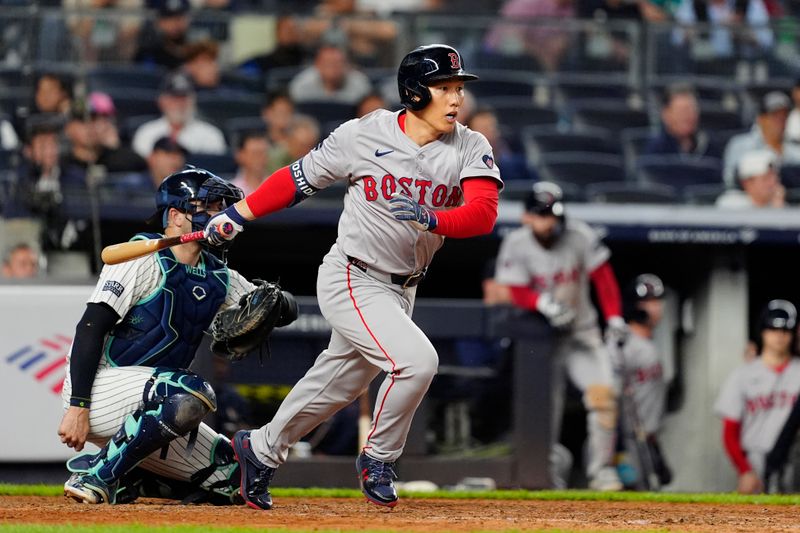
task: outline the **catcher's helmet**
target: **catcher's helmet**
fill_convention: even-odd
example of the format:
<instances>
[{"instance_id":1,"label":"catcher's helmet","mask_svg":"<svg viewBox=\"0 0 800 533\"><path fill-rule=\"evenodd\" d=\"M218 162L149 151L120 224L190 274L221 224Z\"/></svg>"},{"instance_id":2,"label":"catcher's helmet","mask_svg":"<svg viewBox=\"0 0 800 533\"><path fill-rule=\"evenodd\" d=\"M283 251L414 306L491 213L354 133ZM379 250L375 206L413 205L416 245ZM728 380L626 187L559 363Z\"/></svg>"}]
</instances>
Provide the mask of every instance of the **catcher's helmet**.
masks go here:
<instances>
[{"instance_id":1,"label":"catcher's helmet","mask_svg":"<svg viewBox=\"0 0 800 533\"><path fill-rule=\"evenodd\" d=\"M553 215L560 218L564 216L563 194L561 188L553 182L538 182L533 185L532 189L525 198L525 208L528 212L540 215Z\"/></svg>"},{"instance_id":2,"label":"catcher's helmet","mask_svg":"<svg viewBox=\"0 0 800 533\"><path fill-rule=\"evenodd\" d=\"M630 321L642 323L646 323L649 319L647 312L638 306L639 302L655 299L660 299L664 297L664 286L662 280L656 275L647 273L639 275L630 283L625 288L622 293L623 301L623 316L626 321Z\"/></svg>"},{"instance_id":3,"label":"catcher's helmet","mask_svg":"<svg viewBox=\"0 0 800 533\"><path fill-rule=\"evenodd\" d=\"M428 88L433 82L456 78L466 81L477 80L478 76L464 71L462 57L455 48L441 44L434 44L419 47L410 52L403 58L398 71L398 86L401 104L409 110L420 111L430 103L432 96Z\"/></svg>"},{"instance_id":4,"label":"catcher's helmet","mask_svg":"<svg viewBox=\"0 0 800 533\"><path fill-rule=\"evenodd\" d=\"M776 299L769 302L762 312L760 325L762 329L777 329L793 331L797 323L797 312L795 306L789 301L780 299Z\"/></svg>"},{"instance_id":5,"label":"catcher's helmet","mask_svg":"<svg viewBox=\"0 0 800 533\"><path fill-rule=\"evenodd\" d=\"M167 226L167 214L170 207L175 208L183 212L192 214L192 227L195 231L203 229L210 217L207 211L208 205L217 202L223 202L219 209L224 209L243 198L242 190L209 171L189 166L185 169L166 177L162 182L156 192L156 205L161 217L162 228Z\"/></svg>"}]
</instances>

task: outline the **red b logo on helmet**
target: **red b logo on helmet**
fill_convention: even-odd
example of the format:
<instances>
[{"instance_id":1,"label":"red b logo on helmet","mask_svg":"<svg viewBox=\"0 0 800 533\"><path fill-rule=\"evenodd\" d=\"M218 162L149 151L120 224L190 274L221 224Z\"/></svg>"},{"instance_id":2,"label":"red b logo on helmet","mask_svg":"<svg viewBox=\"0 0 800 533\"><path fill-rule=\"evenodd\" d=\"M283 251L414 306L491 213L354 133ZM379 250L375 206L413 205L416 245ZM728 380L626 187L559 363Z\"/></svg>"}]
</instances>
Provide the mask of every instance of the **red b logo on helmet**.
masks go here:
<instances>
[{"instance_id":1,"label":"red b logo on helmet","mask_svg":"<svg viewBox=\"0 0 800 533\"><path fill-rule=\"evenodd\" d=\"M451 61L451 67L454 69L460 69L460 59L457 53L453 52L449 53L448 54L448 55Z\"/></svg>"}]
</instances>

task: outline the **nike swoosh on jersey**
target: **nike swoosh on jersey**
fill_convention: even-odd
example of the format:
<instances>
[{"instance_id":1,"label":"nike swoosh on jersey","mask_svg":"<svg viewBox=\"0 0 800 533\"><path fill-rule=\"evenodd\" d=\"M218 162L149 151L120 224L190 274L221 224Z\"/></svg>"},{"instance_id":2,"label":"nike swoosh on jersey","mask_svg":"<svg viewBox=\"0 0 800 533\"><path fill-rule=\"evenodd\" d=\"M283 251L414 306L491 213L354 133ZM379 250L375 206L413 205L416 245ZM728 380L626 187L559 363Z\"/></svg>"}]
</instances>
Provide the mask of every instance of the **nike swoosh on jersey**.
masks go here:
<instances>
[{"instance_id":1,"label":"nike swoosh on jersey","mask_svg":"<svg viewBox=\"0 0 800 533\"><path fill-rule=\"evenodd\" d=\"M376 157L381 157L393 152L395 150L389 150L382 152L380 152L380 149L376 149L375 154Z\"/></svg>"}]
</instances>

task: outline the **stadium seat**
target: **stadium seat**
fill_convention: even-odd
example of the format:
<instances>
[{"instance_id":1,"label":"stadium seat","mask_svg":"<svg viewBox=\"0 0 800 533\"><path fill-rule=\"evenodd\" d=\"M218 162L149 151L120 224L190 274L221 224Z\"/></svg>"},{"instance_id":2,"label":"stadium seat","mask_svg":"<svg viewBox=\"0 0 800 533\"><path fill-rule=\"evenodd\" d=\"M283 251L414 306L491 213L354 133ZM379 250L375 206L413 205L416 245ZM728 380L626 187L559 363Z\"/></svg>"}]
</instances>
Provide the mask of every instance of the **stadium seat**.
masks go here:
<instances>
[{"instance_id":1,"label":"stadium seat","mask_svg":"<svg viewBox=\"0 0 800 533\"><path fill-rule=\"evenodd\" d=\"M266 131L266 125L265 123L260 115L245 117L238 117L226 120L224 126L224 132L228 140L230 145L235 147L239 137L242 133L250 131Z\"/></svg>"},{"instance_id":2,"label":"stadium seat","mask_svg":"<svg viewBox=\"0 0 800 533\"><path fill-rule=\"evenodd\" d=\"M291 81L304 67L277 67L269 70L266 74L266 87L268 91L281 90L285 90Z\"/></svg>"},{"instance_id":3,"label":"stadium seat","mask_svg":"<svg viewBox=\"0 0 800 533\"><path fill-rule=\"evenodd\" d=\"M161 112L157 104L158 94L156 90L138 89L125 89L118 88L108 92L113 99L117 112L117 117L119 121L123 121L129 117L145 115L151 115L160 116Z\"/></svg>"},{"instance_id":4,"label":"stadium seat","mask_svg":"<svg viewBox=\"0 0 800 533\"><path fill-rule=\"evenodd\" d=\"M544 125L553 125L559 123L560 115L552 108L538 106L528 98L522 97L510 97L508 98L486 98L481 100L481 104L485 104L493 109L501 125L512 129L515 135L520 135L521 130L527 126Z\"/></svg>"},{"instance_id":5,"label":"stadium seat","mask_svg":"<svg viewBox=\"0 0 800 533\"><path fill-rule=\"evenodd\" d=\"M707 157L690 157L671 155L639 156L636 166L638 177L643 182L667 185L675 188L678 192L682 193L686 187L696 185L722 185L722 165L719 159Z\"/></svg>"},{"instance_id":6,"label":"stadium seat","mask_svg":"<svg viewBox=\"0 0 800 533\"><path fill-rule=\"evenodd\" d=\"M337 121L340 123L355 117L355 106L347 104L341 103L321 101L308 101L295 104L297 113L305 114L315 118L319 123L323 123Z\"/></svg>"},{"instance_id":7,"label":"stadium seat","mask_svg":"<svg viewBox=\"0 0 800 533\"><path fill-rule=\"evenodd\" d=\"M630 128L643 128L651 126L650 117L647 111L639 109L633 109L625 102L618 100L597 99L593 100L574 100L568 104L572 111L572 122L576 129L587 126L605 128L617 132Z\"/></svg>"},{"instance_id":8,"label":"stadium seat","mask_svg":"<svg viewBox=\"0 0 800 533\"><path fill-rule=\"evenodd\" d=\"M210 170L216 174L224 176L233 176L236 172L238 167L233 155L229 153L220 155L206 154L198 154L189 154L186 159L186 163Z\"/></svg>"},{"instance_id":9,"label":"stadium seat","mask_svg":"<svg viewBox=\"0 0 800 533\"><path fill-rule=\"evenodd\" d=\"M199 114L205 119L215 123L223 127L227 121L234 118L245 117L260 116L262 100L256 96L238 96L234 99L212 95L205 95L199 94L197 97L197 106Z\"/></svg>"},{"instance_id":10,"label":"stadium seat","mask_svg":"<svg viewBox=\"0 0 800 533\"><path fill-rule=\"evenodd\" d=\"M476 72L481 78L468 84L468 90L478 99L502 97L521 97L528 98L532 103L534 94L534 83L530 75L523 73L516 73L504 71L494 71L481 70Z\"/></svg>"},{"instance_id":11,"label":"stadium seat","mask_svg":"<svg viewBox=\"0 0 800 533\"><path fill-rule=\"evenodd\" d=\"M579 132L565 131L555 126L533 126L522 129L522 140L525 147L527 157L531 163L538 163L543 154L558 152L590 152L620 155L621 149L618 141L614 141L610 132L600 128L587 128Z\"/></svg>"},{"instance_id":12,"label":"stadium seat","mask_svg":"<svg viewBox=\"0 0 800 533\"><path fill-rule=\"evenodd\" d=\"M587 185L586 190L587 200L591 202L612 203L629 203L662 204L680 203L681 199L674 188L669 186L660 184L610 182L612 183L597 183Z\"/></svg>"},{"instance_id":13,"label":"stadium seat","mask_svg":"<svg viewBox=\"0 0 800 533\"><path fill-rule=\"evenodd\" d=\"M585 188L589 183L610 182L621 182L626 180L626 174L622 156L603 153L585 152L559 152L561 153L543 154L536 169L542 180L553 181L561 185L565 192L576 197L585 197Z\"/></svg>"},{"instance_id":14,"label":"stadium seat","mask_svg":"<svg viewBox=\"0 0 800 533\"><path fill-rule=\"evenodd\" d=\"M556 90L562 101L566 103L575 100L599 99L610 100L626 101L633 96L637 96L637 91L632 87L626 83L599 83L595 80L587 80L585 81L560 81L557 83Z\"/></svg>"},{"instance_id":15,"label":"stadium seat","mask_svg":"<svg viewBox=\"0 0 800 533\"><path fill-rule=\"evenodd\" d=\"M503 191L501 192L503 200L524 200L528 194L532 190L532 186L539 180L512 180L505 182Z\"/></svg>"},{"instance_id":16,"label":"stadium seat","mask_svg":"<svg viewBox=\"0 0 800 533\"><path fill-rule=\"evenodd\" d=\"M683 196L688 203L698 205L714 205L718 197L724 193L726 189L724 185L720 184L703 184L701 185L690 185L685 187L683 191Z\"/></svg>"},{"instance_id":17,"label":"stadium seat","mask_svg":"<svg viewBox=\"0 0 800 533\"><path fill-rule=\"evenodd\" d=\"M118 120L118 125L119 133L122 139L129 142L131 141L135 132L143 123L158 119L160 115L146 114L148 115L135 115L123 118L122 120Z\"/></svg>"},{"instance_id":18,"label":"stadium seat","mask_svg":"<svg viewBox=\"0 0 800 533\"><path fill-rule=\"evenodd\" d=\"M236 71L227 71L222 73L221 72L220 83L221 86L234 90L241 91L245 93L251 93L255 95L263 94L265 88L264 83L261 77L247 74Z\"/></svg>"},{"instance_id":19,"label":"stadium seat","mask_svg":"<svg viewBox=\"0 0 800 533\"><path fill-rule=\"evenodd\" d=\"M505 71L540 72L542 68L538 60L532 56L525 54L504 54L481 50L476 53L474 59L469 63L468 68L481 70L490 69L500 69Z\"/></svg>"},{"instance_id":20,"label":"stadium seat","mask_svg":"<svg viewBox=\"0 0 800 533\"><path fill-rule=\"evenodd\" d=\"M165 70L154 67L144 67L134 64L129 65L108 65L98 66L90 70L86 76L88 91L119 92L120 90L139 89L157 91L165 74Z\"/></svg>"},{"instance_id":21,"label":"stadium seat","mask_svg":"<svg viewBox=\"0 0 800 533\"><path fill-rule=\"evenodd\" d=\"M25 87L29 85L31 81L21 68L4 66L5 67L0 67L0 90L7 88L14 88Z\"/></svg>"},{"instance_id":22,"label":"stadium seat","mask_svg":"<svg viewBox=\"0 0 800 533\"><path fill-rule=\"evenodd\" d=\"M700 119L700 124L703 129L715 131L718 130L731 130L744 129L746 125L741 114L737 111L726 110L720 106L704 105L701 106Z\"/></svg>"},{"instance_id":23,"label":"stadium seat","mask_svg":"<svg viewBox=\"0 0 800 533\"><path fill-rule=\"evenodd\" d=\"M782 164L780 168L779 174L781 182L787 189L800 189L800 165Z\"/></svg>"},{"instance_id":24,"label":"stadium seat","mask_svg":"<svg viewBox=\"0 0 800 533\"><path fill-rule=\"evenodd\" d=\"M20 155L17 150L5 149L0 149L0 171L16 169L16 168L19 163L19 159Z\"/></svg>"}]
</instances>

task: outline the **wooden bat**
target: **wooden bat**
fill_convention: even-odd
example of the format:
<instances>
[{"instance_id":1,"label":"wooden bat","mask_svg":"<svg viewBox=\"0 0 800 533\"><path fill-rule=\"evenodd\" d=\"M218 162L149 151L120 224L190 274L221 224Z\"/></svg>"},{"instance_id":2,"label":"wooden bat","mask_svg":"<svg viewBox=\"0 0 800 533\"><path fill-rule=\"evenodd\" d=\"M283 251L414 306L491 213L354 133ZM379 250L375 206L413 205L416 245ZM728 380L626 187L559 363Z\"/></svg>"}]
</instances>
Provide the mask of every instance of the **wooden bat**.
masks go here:
<instances>
[{"instance_id":1,"label":"wooden bat","mask_svg":"<svg viewBox=\"0 0 800 533\"><path fill-rule=\"evenodd\" d=\"M104 263L109 265L113 265L128 261L174 246L205 239L204 232L202 230L178 236L153 239L131 241L107 246L102 250L101 257ZM234 229L230 223L223 223L218 229L219 233L223 235L227 235Z\"/></svg>"}]
</instances>

